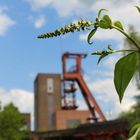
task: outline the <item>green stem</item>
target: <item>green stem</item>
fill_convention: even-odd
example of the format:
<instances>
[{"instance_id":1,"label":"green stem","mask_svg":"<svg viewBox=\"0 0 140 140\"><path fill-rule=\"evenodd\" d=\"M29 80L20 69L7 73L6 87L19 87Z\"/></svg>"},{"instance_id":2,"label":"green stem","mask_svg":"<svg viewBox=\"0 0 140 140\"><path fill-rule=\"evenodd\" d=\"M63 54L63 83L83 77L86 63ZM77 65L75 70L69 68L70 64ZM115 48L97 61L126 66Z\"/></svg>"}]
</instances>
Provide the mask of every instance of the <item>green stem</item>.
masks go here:
<instances>
[{"instance_id":1,"label":"green stem","mask_svg":"<svg viewBox=\"0 0 140 140\"><path fill-rule=\"evenodd\" d=\"M135 46L140 52L140 46L136 43L134 39L132 39L129 35L119 28L113 25L112 24L112 28L116 29L117 30L127 37Z\"/></svg>"},{"instance_id":2,"label":"green stem","mask_svg":"<svg viewBox=\"0 0 140 140\"><path fill-rule=\"evenodd\" d=\"M130 52L140 52L137 50L116 50L115 53L120 52L127 52L125 51Z\"/></svg>"}]
</instances>

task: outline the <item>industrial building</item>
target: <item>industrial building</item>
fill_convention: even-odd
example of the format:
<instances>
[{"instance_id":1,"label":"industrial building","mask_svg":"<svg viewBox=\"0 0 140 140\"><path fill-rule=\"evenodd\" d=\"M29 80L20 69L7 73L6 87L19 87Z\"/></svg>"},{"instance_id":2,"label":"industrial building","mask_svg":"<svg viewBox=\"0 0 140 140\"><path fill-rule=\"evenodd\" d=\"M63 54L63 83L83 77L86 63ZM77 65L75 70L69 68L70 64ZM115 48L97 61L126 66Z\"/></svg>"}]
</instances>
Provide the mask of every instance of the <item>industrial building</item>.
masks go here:
<instances>
[{"instance_id":1,"label":"industrial building","mask_svg":"<svg viewBox=\"0 0 140 140\"><path fill-rule=\"evenodd\" d=\"M31 130L31 117L30 113L21 113L25 121L25 127L29 130Z\"/></svg>"},{"instance_id":2,"label":"industrial building","mask_svg":"<svg viewBox=\"0 0 140 140\"><path fill-rule=\"evenodd\" d=\"M127 136L128 126L126 121L119 120L111 121L107 121L101 109L92 94L83 78L81 67L81 63L82 59L86 58L86 54L82 54L70 53L67 52L62 55L62 62L63 74L41 73L38 74L34 82L34 89L35 93L34 98L35 104L34 102L35 120L35 131L31 135L31 140L56 140L60 139L62 140L66 139L71 140L86 139L93 140L91 139L108 140L115 140L118 134L122 140L125 140ZM78 106L77 105L76 92L77 88L77 84L83 97L87 105L88 109L87 111L77 110ZM69 60L75 60L75 66L70 70L68 70L67 65Z\"/></svg>"},{"instance_id":3,"label":"industrial building","mask_svg":"<svg viewBox=\"0 0 140 140\"><path fill-rule=\"evenodd\" d=\"M87 123L87 119L90 115L89 111L85 111L69 110L62 109L61 104L62 97L61 96L61 75L59 74L38 74L38 75L35 81L35 130L38 131L46 131L55 130L66 129L72 127L72 126L78 124L76 125L83 123L81 124Z\"/></svg>"}]
</instances>

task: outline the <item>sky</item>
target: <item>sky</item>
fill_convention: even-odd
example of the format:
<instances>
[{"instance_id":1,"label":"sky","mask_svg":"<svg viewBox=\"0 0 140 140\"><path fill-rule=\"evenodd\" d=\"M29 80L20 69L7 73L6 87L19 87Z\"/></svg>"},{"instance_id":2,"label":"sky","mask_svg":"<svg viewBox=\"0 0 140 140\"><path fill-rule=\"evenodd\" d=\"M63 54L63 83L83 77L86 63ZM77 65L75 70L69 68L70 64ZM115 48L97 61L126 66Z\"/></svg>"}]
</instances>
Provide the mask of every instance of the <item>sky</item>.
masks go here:
<instances>
[{"instance_id":1,"label":"sky","mask_svg":"<svg viewBox=\"0 0 140 140\"><path fill-rule=\"evenodd\" d=\"M113 72L115 63L121 55L112 55L106 58L98 65L97 64L98 57L90 55L92 52L99 49L104 49L108 44L112 44L113 48L119 49L124 47L124 42L123 44L124 37L116 31L100 30L96 33L93 39L94 43L90 46L86 40L88 33L87 31L67 34L66 36L50 39L37 39L38 35L46 32L53 31L58 28L77 21L82 18L86 20L94 20L99 9L104 8L108 9L108 13L113 20L120 20L124 26L126 31L128 30L128 25L134 25L138 32L140 32L140 15L134 7L136 5L140 6L140 0L130 0L132 1L122 0L119 1L115 0L69 0L71 1L63 0L0 0L0 62L1 66L0 71L0 99L2 106L3 106L10 102L14 102L21 112L32 112L32 127L34 118L33 115L34 91L33 82L38 73L62 73L62 68L61 57L64 52L84 53L88 54L87 58L83 60L82 67L84 71L84 77L89 87L104 113L108 119L114 118L122 111L128 110L135 102L133 96L139 93L136 89L134 82L131 83L127 89L122 104L119 103L119 99L115 90L113 82ZM80 95L78 95L78 103L80 109L86 109L86 106Z\"/></svg>"}]
</instances>

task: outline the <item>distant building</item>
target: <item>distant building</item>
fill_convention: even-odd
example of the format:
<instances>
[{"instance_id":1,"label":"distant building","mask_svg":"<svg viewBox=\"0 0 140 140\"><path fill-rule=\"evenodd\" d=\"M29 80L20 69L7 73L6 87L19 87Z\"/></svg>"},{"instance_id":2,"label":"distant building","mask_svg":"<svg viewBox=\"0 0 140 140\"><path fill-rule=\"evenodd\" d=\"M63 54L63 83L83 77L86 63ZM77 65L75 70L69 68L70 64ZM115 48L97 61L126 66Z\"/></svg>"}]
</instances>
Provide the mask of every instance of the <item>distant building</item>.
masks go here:
<instances>
[{"instance_id":1,"label":"distant building","mask_svg":"<svg viewBox=\"0 0 140 140\"><path fill-rule=\"evenodd\" d=\"M31 130L31 117L30 113L22 113L23 116L25 121L25 128L28 128L26 129Z\"/></svg>"},{"instance_id":2,"label":"distant building","mask_svg":"<svg viewBox=\"0 0 140 140\"><path fill-rule=\"evenodd\" d=\"M35 114L35 131L44 131L57 130L70 128L78 126L79 124L83 124L87 123L87 118L89 118L89 111L83 111L71 110L67 110L61 109L61 75L59 74L38 74L36 78L34 83L35 95L35 102L34 106Z\"/></svg>"}]
</instances>

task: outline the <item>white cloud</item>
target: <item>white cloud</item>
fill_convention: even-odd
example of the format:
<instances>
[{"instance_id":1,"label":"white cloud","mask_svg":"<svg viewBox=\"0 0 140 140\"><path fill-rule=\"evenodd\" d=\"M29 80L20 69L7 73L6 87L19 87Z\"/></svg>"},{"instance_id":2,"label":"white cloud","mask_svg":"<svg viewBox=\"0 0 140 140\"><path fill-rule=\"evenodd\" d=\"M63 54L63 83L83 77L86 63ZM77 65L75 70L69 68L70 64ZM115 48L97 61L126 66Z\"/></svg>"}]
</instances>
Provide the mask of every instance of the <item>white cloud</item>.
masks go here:
<instances>
[{"instance_id":1,"label":"white cloud","mask_svg":"<svg viewBox=\"0 0 140 140\"><path fill-rule=\"evenodd\" d=\"M113 119L117 117L122 111L128 111L135 103L135 101L133 97L136 95L139 95L139 90L138 92L134 84L135 83L131 83L126 90L125 93L124 97L121 104L120 104L118 95L117 94L114 85L113 81L113 77L109 77L109 78L102 79L98 77L98 79L95 79L95 76L93 81L90 75L90 77L86 75L84 78L90 90L100 107L104 114L107 118L108 119ZM88 108L84 100L85 99L78 98L77 100L78 110L88 110ZM104 72L101 73L104 75ZM80 93L79 91L78 95Z\"/></svg>"},{"instance_id":2,"label":"white cloud","mask_svg":"<svg viewBox=\"0 0 140 140\"><path fill-rule=\"evenodd\" d=\"M116 117L121 111L126 111L130 109L130 108L135 102L133 98L134 96L139 94L139 93L136 88L134 84L135 83L132 83L130 84L125 92L125 94L122 102L120 105L119 99L114 86L113 79L112 77L108 78L100 79L100 78L93 80L89 79L91 78L86 76L85 78L89 88L96 98L99 103L104 103L106 105L110 106L110 108L108 108L112 113L112 118ZM101 106L101 109L104 109L105 106ZM109 105L113 104L114 108L111 106ZM104 72L101 73L104 75Z\"/></svg>"},{"instance_id":3,"label":"white cloud","mask_svg":"<svg viewBox=\"0 0 140 140\"><path fill-rule=\"evenodd\" d=\"M13 102L15 106L17 106L19 108L20 112L27 113L31 113L31 117L32 129L33 127L33 103L34 103L33 99L34 101L33 97L33 93L20 89L14 89L7 91L3 89L0 89L0 99L2 106L4 106L11 102Z\"/></svg>"},{"instance_id":4,"label":"white cloud","mask_svg":"<svg viewBox=\"0 0 140 140\"><path fill-rule=\"evenodd\" d=\"M137 29L139 32L140 30L140 25L139 27L140 20L138 11L133 7L136 5L140 5L140 4L139 0L127 1L123 0L119 2L115 1L100 1L96 0L96 1L89 0L83 1L85 0L73 0L69 1L63 0L39 0L28 0L28 1L33 9L36 10L40 9L45 8L48 6L52 7L56 10L60 17L61 16L66 17L72 15L78 15L82 17L80 18L88 16L89 13L95 15L99 9L104 8L108 9L109 11L107 12L113 20L121 20L126 30L130 24L134 25ZM112 31L99 30L95 35L95 39L102 40L107 40L109 39L118 40L122 39L122 35L121 34L117 32L112 30ZM87 34L81 34L80 37L81 40L86 40Z\"/></svg>"},{"instance_id":5,"label":"white cloud","mask_svg":"<svg viewBox=\"0 0 140 140\"><path fill-rule=\"evenodd\" d=\"M120 41L122 38L121 32L120 34L118 31L114 30L102 30L100 29L98 30L97 31L93 37L92 39L95 40L115 40ZM80 34L79 39L83 41L86 41L89 33L85 34Z\"/></svg>"},{"instance_id":6,"label":"white cloud","mask_svg":"<svg viewBox=\"0 0 140 140\"><path fill-rule=\"evenodd\" d=\"M134 25L139 32L140 30L140 25L139 27L140 20L138 11L134 7L134 5L139 5L137 1L133 1L133 3L128 2L124 3L124 1L122 5L116 5L112 2L110 3L109 1L107 2L100 1L95 4L93 9L97 11L103 7L110 10L106 13L110 15L111 19L113 19L113 21L118 20L120 20L124 26L125 29L128 30L128 26L130 25ZM124 36L120 33L118 31L112 30L100 30L94 35L94 39L101 40L107 40L111 39L113 40L117 40L121 41L122 40ZM79 40L86 40L88 34L81 34L79 38L81 39Z\"/></svg>"},{"instance_id":7,"label":"white cloud","mask_svg":"<svg viewBox=\"0 0 140 140\"><path fill-rule=\"evenodd\" d=\"M86 75L85 78L86 81L89 87L92 92L92 93L96 93L94 95L96 96L97 100L101 102L102 103L108 104L109 107L112 103L114 105L108 108L112 115L113 116L109 118L113 118L117 116L121 111L125 111L129 110L132 105L134 105L135 102L133 98L134 96L139 94L139 91L137 91L134 81L131 81L131 82L125 92L125 95L121 104L120 104L118 96L116 91L115 88L113 80L115 64L122 55L119 53L115 55L111 55L100 63L100 66L106 68L106 70L98 71L96 71L93 73L92 74L94 78L94 80L91 80L91 76ZM123 44L121 41L117 47L117 48L122 49ZM105 106L101 106L102 110L104 107ZM106 112L108 112L107 109ZM114 106L114 109L113 107Z\"/></svg>"},{"instance_id":8,"label":"white cloud","mask_svg":"<svg viewBox=\"0 0 140 140\"><path fill-rule=\"evenodd\" d=\"M29 21L35 25L33 26L37 29L39 29L45 26L46 22L46 17L43 15L39 15L39 16L35 18L36 17L30 16L28 17Z\"/></svg>"},{"instance_id":9,"label":"white cloud","mask_svg":"<svg viewBox=\"0 0 140 140\"><path fill-rule=\"evenodd\" d=\"M58 1L54 0L25 0L29 2L33 10L39 10L43 8L46 8L47 6L51 6L56 9L56 10L60 16L66 16L72 14L72 13L78 4L77 2L79 1L75 0L68 1L64 0L56 0Z\"/></svg>"},{"instance_id":10,"label":"white cloud","mask_svg":"<svg viewBox=\"0 0 140 140\"><path fill-rule=\"evenodd\" d=\"M10 18L6 13L7 8L3 7L0 7L0 36L6 35L5 34L8 30L9 28L15 24L15 21Z\"/></svg>"},{"instance_id":11,"label":"white cloud","mask_svg":"<svg viewBox=\"0 0 140 140\"><path fill-rule=\"evenodd\" d=\"M100 76L98 75L105 77L111 77L112 79L113 75L113 68L115 67L110 67L109 65L108 69L109 67L108 71L101 72L103 71L101 70L94 70L94 72L90 74L93 75L94 79L96 79ZM103 64L104 66L104 63Z\"/></svg>"},{"instance_id":12,"label":"white cloud","mask_svg":"<svg viewBox=\"0 0 140 140\"><path fill-rule=\"evenodd\" d=\"M45 16L41 16L43 15L40 16L36 19L34 23L36 29L37 28L41 28L45 25L46 21Z\"/></svg>"},{"instance_id":13,"label":"white cloud","mask_svg":"<svg viewBox=\"0 0 140 140\"><path fill-rule=\"evenodd\" d=\"M140 5L140 2L137 0L136 0L129 2L130 1L125 1L119 2L117 5L117 2L103 1L99 1L95 3L92 10L97 12L99 9L104 8L108 9L109 11L106 13L110 15L111 19L113 19L113 21L118 20L120 20L124 26L125 30L128 30L128 25L134 25L138 32L139 30L140 32L140 27L139 25L140 21L139 14L135 7L133 6L138 5ZM106 40L110 39L117 40L121 41L123 39L123 35L122 35L117 31L111 30L100 30L95 34L94 39L102 40ZM81 40L86 40L87 36L87 34L81 34L80 37Z\"/></svg>"},{"instance_id":14,"label":"white cloud","mask_svg":"<svg viewBox=\"0 0 140 140\"><path fill-rule=\"evenodd\" d=\"M79 100L81 99L77 99L78 110L88 110L88 108L84 100L84 99Z\"/></svg>"},{"instance_id":15,"label":"white cloud","mask_svg":"<svg viewBox=\"0 0 140 140\"><path fill-rule=\"evenodd\" d=\"M118 61L121 56L119 55L121 54L112 54L109 56L108 57L105 61L104 59L102 63L101 62L102 66L104 66L109 69L113 71L115 67L116 62Z\"/></svg>"},{"instance_id":16,"label":"white cloud","mask_svg":"<svg viewBox=\"0 0 140 140\"><path fill-rule=\"evenodd\" d=\"M49 5L53 0L25 0L28 1L31 5L31 7L35 10L42 8L43 8Z\"/></svg>"},{"instance_id":17,"label":"white cloud","mask_svg":"<svg viewBox=\"0 0 140 140\"><path fill-rule=\"evenodd\" d=\"M45 8L48 6L50 6L56 9L56 10L60 16L67 16L73 14L73 15L75 14L83 16L84 13L84 15L92 12L96 12L100 9L102 8L106 8L110 10L111 14L114 17L119 17L124 20L126 20L126 17L132 20L132 17L133 17L136 15L132 16L132 12L133 13L136 14L136 13L138 14L133 6L136 5L140 5L139 0L127 1L123 0L119 2L117 1L102 1L94 0L96 1L90 0L70 0L72 1L60 0L25 0L28 1L33 9L36 10L40 9Z\"/></svg>"}]
</instances>

